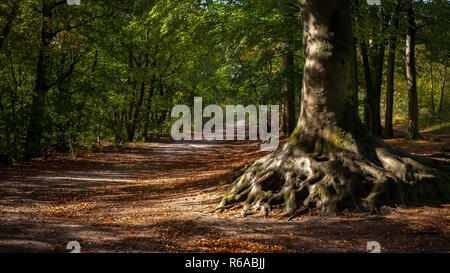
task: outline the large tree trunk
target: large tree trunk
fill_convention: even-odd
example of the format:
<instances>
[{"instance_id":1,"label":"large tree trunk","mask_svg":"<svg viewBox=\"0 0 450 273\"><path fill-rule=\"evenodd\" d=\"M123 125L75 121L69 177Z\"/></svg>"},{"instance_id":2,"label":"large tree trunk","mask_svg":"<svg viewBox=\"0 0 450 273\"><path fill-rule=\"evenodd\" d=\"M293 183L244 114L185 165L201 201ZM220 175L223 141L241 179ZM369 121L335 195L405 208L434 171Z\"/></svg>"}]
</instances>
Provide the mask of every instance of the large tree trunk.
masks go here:
<instances>
[{"instance_id":1,"label":"large tree trunk","mask_svg":"<svg viewBox=\"0 0 450 273\"><path fill-rule=\"evenodd\" d=\"M407 18L408 24L406 42L406 72L408 91L408 136L413 139L417 139L420 137L419 132L418 109L418 99L417 90L416 69L415 50L416 40L416 25L414 15L414 10L412 1L409 0L407 10Z\"/></svg>"},{"instance_id":2,"label":"large tree trunk","mask_svg":"<svg viewBox=\"0 0 450 273\"><path fill-rule=\"evenodd\" d=\"M295 215L296 209L302 206L306 208L316 207L326 212L339 212L345 210L355 210L376 211L383 205L392 205L411 202L438 202L449 199L449 180L439 183L443 176L435 176L436 170L423 165L433 162L426 159L415 157L385 144L371 135L359 118L354 96L356 82L353 63L355 50L349 11L349 0L329 0L325 5L322 1L302 0L302 13L306 62L304 74L301 113L297 127L290 140L283 148L259 160L235 181L217 209L230 207L237 203L244 202L242 212L244 216L249 210L261 210L266 215L273 206L278 205L283 207L288 216Z\"/></svg>"}]
</instances>

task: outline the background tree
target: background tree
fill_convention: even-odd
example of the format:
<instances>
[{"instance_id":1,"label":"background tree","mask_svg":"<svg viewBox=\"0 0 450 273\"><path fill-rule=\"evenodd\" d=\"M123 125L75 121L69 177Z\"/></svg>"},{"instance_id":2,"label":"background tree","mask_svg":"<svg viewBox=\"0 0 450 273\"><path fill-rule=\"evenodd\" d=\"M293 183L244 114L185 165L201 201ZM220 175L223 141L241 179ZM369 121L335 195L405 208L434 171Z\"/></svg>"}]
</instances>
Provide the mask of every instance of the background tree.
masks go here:
<instances>
[{"instance_id":1,"label":"background tree","mask_svg":"<svg viewBox=\"0 0 450 273\"><path fill-rule=\"evenodd\" d=\"M395 69L395 64L397 47L398 35L400 16L400 12L402 5L400 1L395 1L393 10L392 23L390 29L389 50L387 63L386 80L386 107L385 118L384 137L393 137L394 135L393 127L394 95L395 77L394 79Z\"/></svg>"},{"instance_id":2,"label":"background tree","mask_svg":"<svg viewBox=\"0 0 450 273\"><path fill-rule=\"evenodd\" d=\"M299 13L300 8L296 5L296 1L283 0L279 0L279 8L283 26L282 31L283 35L282 39L285 44L283 50L282 63L283 85L283 91L286 95L286 101L282 108L282 123L281 130L286 134L292 133L296 125L296 97L297 93L296 79L297 75L295 65L295 52L299 50L297 45L301 44L297 37L299 37L296 30L300 27L299 24L300 20Z\"/></svg>"},{"instance_id":3,"label":"background tree","mask_svg":"<svg viewBox=\"0 0 450 273\"><path fill-rule=\"evenodd\" d=\"M419 139L419 131L418 108L417 81L415 52L416 48L416 33L417 29L414 11L413 1L409 0L406 4L407 23L406 50L406 74L408 85L408 133L410 138L415 139Z\"/></svg>"}]
</instances>

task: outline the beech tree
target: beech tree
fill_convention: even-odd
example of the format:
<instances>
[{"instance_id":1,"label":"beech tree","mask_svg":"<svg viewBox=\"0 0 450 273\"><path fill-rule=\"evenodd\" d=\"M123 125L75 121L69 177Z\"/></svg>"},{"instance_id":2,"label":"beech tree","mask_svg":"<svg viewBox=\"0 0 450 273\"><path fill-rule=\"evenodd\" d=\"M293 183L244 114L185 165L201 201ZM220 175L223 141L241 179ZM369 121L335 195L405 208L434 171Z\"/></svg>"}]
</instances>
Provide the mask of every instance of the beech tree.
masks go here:
<instances>
[{"instance_id":1,"label":"beech tree","mask_svg":"<svg viewBox=\"0 0 450 273\"><path fill-rule=\"evenodd\" d=\"M302 203L307 208L316 207L325 212L339 212L347 209L352 210L377 211L381 206L413 202L436 202L449 200L450 184L448 179L442 175L434 161L412 155L390 146L374 137L363 124L359 117L355 98L356 82L354 70L355 52L349 5L351 0L333 0L325 1L301 0L305 64L301 113L297 126L288 143L281 149L259 160L242 174L232 185L217 208L223 209L244 201L243 216L250 210L261 210L266 216L273 205L283 205L287 216L293 216Z\"/></svg>"}]
</instances>

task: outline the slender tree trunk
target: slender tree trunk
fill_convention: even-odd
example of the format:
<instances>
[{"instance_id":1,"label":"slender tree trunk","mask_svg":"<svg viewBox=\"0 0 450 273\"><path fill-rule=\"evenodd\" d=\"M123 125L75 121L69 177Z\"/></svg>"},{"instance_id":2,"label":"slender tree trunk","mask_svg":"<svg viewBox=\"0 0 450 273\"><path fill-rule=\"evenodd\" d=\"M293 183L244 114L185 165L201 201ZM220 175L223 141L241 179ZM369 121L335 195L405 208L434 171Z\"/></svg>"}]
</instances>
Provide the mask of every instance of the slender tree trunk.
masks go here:
<instances>
[{"instance_id":1,"label":"slender tree trunk","mask_svg":"<svg viewBox=\"0 0 450 273\"><path fill-rule=\"evenodd\" d=\"M443 79L443 81L441 87L441 91L439 107L438 113L440 118L441 118L442 109L443 105L444 97L444 93L446 85L447 69L447 64L445 64Z\"/></svg>"},{"instance_id":2,"label":"slender tree trunk","mask_svg":"<svg viewBox=\"0 0 450 273\"><path fill-rule=\"evenodd\" d=\"M388 60L387 71L387 79L386 98L386 102L385 125L385 134L384 132L385 137L394 137L393 126L393 117L394 95L394 88L395 68L396 42L396 38L395 40L391 40L390 44Z\"/></svg>"},{"instance_id":3,"label":"slender tree trunk","mask_svg":"<svg viewBox=\"0 0 450 273\"><path fill-rule=\"evenodd\" d=\"M248 210L260 210L266 217L273 206L279 205L286 211L286 216L293 217L297 208L303 207L305 211L312 207L317 207L326 212L339 212L345 210L366 210L375 211L383 205L393 205L412 201L423 202L450 200L448 193L450 181L442 176L434 176L432 171L421 163L434 164L430 161L410 155L388 145L372 136L360 120L355 99L356 86L353 69L354 39L352 34L349 5L351 0L329 0L326 4L315 0L302 0L302 12L305 58L305 65L301 113L297 127L284 147L257 161L234 182L218 207L222 209L233 206L237 203L243 202L242 216L246 216ZM442 178L445 184L440 185Z\"/></svg>"},{"instance_id":4,"label":"slender tree trunk","mask_svg":"<svg viewBox=\"0 0 450 273\"><path fill-rule=\"evenodd\" d=\"M372 133L376 136L383 136L381 122L381 93L382 81L385 51L385 45L383 41L378 48L378 55L374 59L373 63L375 63L374 83L373 106L374 110L372 114L373 116L373 125L374 129Z\"/></svg>"},{"instance_id":5,"label":"slender tree trunk","mask_svg":"<svg viewBox=\"0 0 450 273\"><path fill-rule=\"evenodd\" d=\"M359 105L359 89L358 76L359 78L358 72L357 51L356 49L358 44L358 40L355 36L354 39L353 46L355 49L353 52L352 60L353 64L353 68L354 82L355 86L354 87L355 90L354 95L354 103L356 108L358 109Z\"/></svg>"},{"instance_id":6,"label":"slender tree trunk","mask_svg":"<svg viewBox=\"0 0 450 273\"><path fill-rule=\"evenodd\" d=\"M432 115L434 118L435 114L435 109L434 92L434 87L433 70L433 63L431 59L430 60L430 78L431 98L431 103Z\"/></svg>"},{"instance_id":7,"label":"slender tree trunk","mask_svg":"<svg viewBox=\"0 0 450 273\"><path fill-rule=\"evenodd\" d=\"M295 108L295 96L296 92L295 81L295 73L294 54L291 50L283 56L283 69L286 74L285 90L286 94L286 103L285 116L286 122L285 131L288 135L294 131L296 125Z\"/></svg>"},{"instance_id":8,"label":"slender tree trunk","mask_svg":"<svg viewBox=\"0 0 450 273\"><path fill-rule=\"evenodd\" d=\"M286 101L284 101L280 106L280 130L283 135L286 134L287 134L287 122L286 105Z\"/></svg>"},{"instance_id":9,"label":"slender tree trunk","mask_svg":"<svg viewBox=\"0 0 450 273\"><path fill-rule=\"evenodd\" d=\"M366 95L364 113L364 122L371 133L375 136L382 136L380 101L381 103L381 83L380 78L382 75L382 63L384 59L384 46L380 46L378 56L376 57L369 58L367 47L364 43L360 43L361 60L363 64L365 84ZM374 70L372 71L371 65L375 66Z\"/></svg>"},{"instance_id":10,"label":"slender tree trunk","mask_svg":"<svg viewBox=\"0 0 450 273\"><path fill-rule=\"evenodd\" d=\"M144 128L144 134L146 141L149 139L149 135L148 133L151 117L152 112L150 111L152 110L151 107L152 100L155 88L156 79L153 77L150 83L149 93L147 99L146 106L146 110Z\"/></svg>"},{"instance_id":11,"label":"slender tree trunk","mask_svg":"<svg viewBox=\"0 0 450 273\"><path fill-rule=\"evenodd\" d=\"M294 46L293 42L295 39L295 32L296 18L291 9L292 9L291 5L294 3L290 0L278 0L278 6L282 24L285 26L283 33L284 45L285 48L282 60L283 86L283 92L285 95L285 102L282 111L282 132L287 135L293 132L296 126L295 107L296 81L295 77Z\"/></svg>"},{"instance_id":12,"label":"slender tree trunk","mask_svg":"<svg viewBox=\"0 0 450 273\"><path fill-rule=\"evenodd\" d=\"M138 120L141 108L143 103L145 92L145 84L146 83L142 82L140 88L139 97L135 107L134 110L133 114L131 114L132 111L130 106L130 114L131 120L128 121L127 131L128 139L129 142L133 142L136 134Z\"/></svg>"},{"instance_id":13,"label":"slender tree trunk","mask_svg":"<svg viewBox=\"0 0 450 273\"><path fill-rule=\"evenodd\" d=\"M381 90L384 60L385 50L385 44L383 40L378 43L372 43L369 47L366 42L361 42L360 45L361 59L363 64L366 94L364 113L364 122L371 133L375 136L382 136L381 115ZM375 7L370 7L369 15L378 19L377 11ZM389 18L383 18L384 20L381 29L381 33L384 33L385 29L385 21Z\"/></svg>"},{"instance_id":14,"label":"slender tree trunk","mask_svg":"<svg viewBox=\"0 0 450 273\"><path fill-rule=\"evenodd\" d=\"M399 22L400 4L398 4L395 10L393 21L393 25L395 33L392 36L389 43L389 48L387 70L387 74L386 85L387 83L386 92L386 101L385 124L385 131L384 133L385 137L394 137L393 126L393 119L394 97L395 63L397 46L397 31L399 27Z\"/></svg>"},{"instance_id":15,"label":"slender tree trunk","mask_svg":"<svg viewBox=\"0 0 450 273\"><path fill-rule=\"evenodd\" d=\"M365 89L364 112L364 123L372 134L376 135L376 119L374 116L376 106L375 97L375 88L372 79L373 79L369 59L367 45L361 41L360 45L360 49L361 61L363 65Z\"/></svg>"},{"instance_id":16,"label":"slender tree trunk","mask_svg":"<svg viewBox=\"0 0 450 273\"><path fill-rule=\"evenodd\" d=\"M408 25L407 29L406 46L406 72L408 91L408 136L413 139L417 139L420 137L419 132L418 109L418 105L416 65L415 55L416 37L416 25L413 5L412 1L409 0L407 10L407 19Z\"/></svg>"}]
</instances>

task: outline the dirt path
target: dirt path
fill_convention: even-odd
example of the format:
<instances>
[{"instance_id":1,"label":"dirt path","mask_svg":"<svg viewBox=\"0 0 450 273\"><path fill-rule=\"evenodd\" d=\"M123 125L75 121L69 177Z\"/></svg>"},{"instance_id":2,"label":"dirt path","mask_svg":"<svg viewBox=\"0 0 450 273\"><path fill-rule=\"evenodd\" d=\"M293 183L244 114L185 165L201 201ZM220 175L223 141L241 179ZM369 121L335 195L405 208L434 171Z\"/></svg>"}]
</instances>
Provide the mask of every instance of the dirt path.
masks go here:
<instances>
[{"instance_id":1,"label":"dirt path","mask_svg":"<svg viewBox=\"0 0 450 273\"><path fill-rule=\"evenodd\" d=\"M140 144L121 150L111 149L74 159L62 158L44 159L13 165L0 165L0 252L66 252L66 244L71 241L79 241L82 252L186 252L190 251L217 252L364 252L368 241L379 241L384 252L450 252L450 206L395 208L391 214L383 216L356 215L335 217L319 217L316 212L288 222L280 220L274 215L265 220L262 216L256 215L241 219L237 210L218 214L210 212L217 205L231 181L233 171L246 163L250 164L263 155L259 150L259 144L254 142L212 143L173 143L165 140L150 144ZM394 144L409 146L400 141L390 141ZM433 152L442 155L440 146ZM443 144L448 146L448 137ZM426 152L433 153L429 147Z\"/></svg>"}]
</instances>

